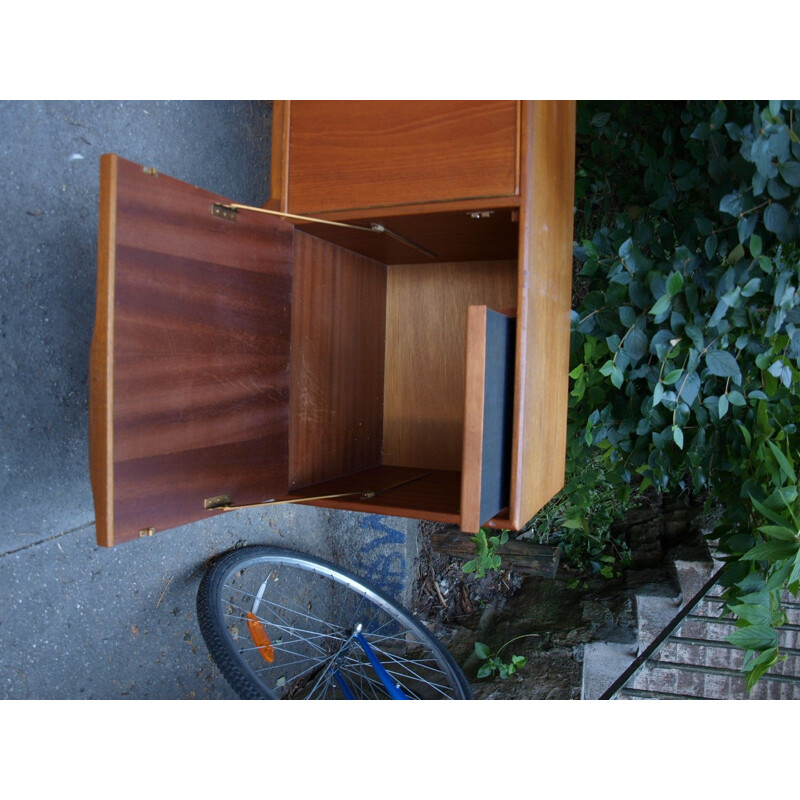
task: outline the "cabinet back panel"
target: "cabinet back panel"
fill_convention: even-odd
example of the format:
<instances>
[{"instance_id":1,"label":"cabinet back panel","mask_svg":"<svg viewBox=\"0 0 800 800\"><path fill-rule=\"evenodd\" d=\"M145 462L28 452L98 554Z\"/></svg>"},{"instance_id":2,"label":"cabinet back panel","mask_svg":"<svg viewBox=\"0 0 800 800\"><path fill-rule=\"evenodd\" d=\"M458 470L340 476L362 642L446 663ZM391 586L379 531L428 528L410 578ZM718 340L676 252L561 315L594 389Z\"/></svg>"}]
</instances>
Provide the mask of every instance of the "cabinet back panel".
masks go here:
<instances>
[{"instance_id":1,"label":"cabinet back panel","mask_svg":"<svg viewBox=\"0 0 800 800\"><path fill-rule=\"evenodd\" d=\"M294 489L373 467L380 463L381 452L386 294L386 269L385 265L297 230L295 236L292 328L289 485Z\"/></svg>"},{"instance_id":2,"label":"cabinet back panel","mask_svg":"<svg viewBox=\"0 0 800 800\"><path fill-rule=\"evenodd\" d=\"M386 354L383 432L384 447L383 464L390 465L460 471L462 462L466 359L466 322L468 305L485 305L498 310L515 309L517 304L517 261L497 261L397 265L388 267L386 326Z\"/></svg>"}]
</instances>

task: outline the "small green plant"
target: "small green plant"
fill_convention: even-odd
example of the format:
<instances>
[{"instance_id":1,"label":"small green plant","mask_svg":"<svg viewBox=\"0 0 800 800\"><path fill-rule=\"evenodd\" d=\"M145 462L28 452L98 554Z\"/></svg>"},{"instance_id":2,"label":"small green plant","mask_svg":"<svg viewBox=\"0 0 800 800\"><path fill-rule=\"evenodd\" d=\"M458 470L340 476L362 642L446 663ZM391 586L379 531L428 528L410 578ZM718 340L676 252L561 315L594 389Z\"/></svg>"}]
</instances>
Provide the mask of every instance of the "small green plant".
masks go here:
<instances>
[{"instance_id":1,"label":"small green plant","mask_svg":"<svg viewBox=\"0 0 800 800\"><path fill-rule=\"evenodd\" d=\"M476 642L474 648L475 655L484 662L477 672L477 678L482 679L497 673L500 678L504 680L522 668L528 662L525 657L514 654L508 662L504 662L500 656L503 650L510 644L520 639L535 635L537 634L524 634L510 640L500 647L495 654L487 645L481 642Z\"/></svg>"},{"instance_id":2,"label":"small green plant","mask_svg":"<svg viewBox=\"0 0 800 800\"><path fill-rule=\"evenodd\" d=\"M476 548L476 557L466 562L462 568L464 573L476 573L478 578L483 578L487 570L499 570L501 563L501 558L495 551L498 546L507 542L509 537L508 531L504 530L498 535L488 536L486 528L481 528L477 534L470 537Z\"/></svg>"}]
</instances>

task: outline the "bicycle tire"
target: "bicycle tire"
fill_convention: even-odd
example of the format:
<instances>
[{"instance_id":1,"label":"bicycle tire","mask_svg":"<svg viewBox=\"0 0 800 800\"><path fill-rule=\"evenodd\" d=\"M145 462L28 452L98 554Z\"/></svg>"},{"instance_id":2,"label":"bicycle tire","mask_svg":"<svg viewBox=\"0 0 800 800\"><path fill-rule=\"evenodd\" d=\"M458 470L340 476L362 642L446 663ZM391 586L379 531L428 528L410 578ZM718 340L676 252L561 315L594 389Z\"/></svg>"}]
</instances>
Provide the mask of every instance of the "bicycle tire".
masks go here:
<instances>
[{"instance_id":1,"label":"bicycle tire","mask_svg":"<svg viewBox=\"0 0 800 800\"><path fill-rule=\"evenodd\" d=\"M362 651L355 643L358 624L403 692L411 699L472 699L470 684L450 654L416 617L368 581L325 560L283 548L256 545L239 548L225 554L205 572L197 594L198 623L210 655L233 690L241 699L343 699L349 694L356 699L382 699L389 696Z\"/></svg>"}]
</instances>

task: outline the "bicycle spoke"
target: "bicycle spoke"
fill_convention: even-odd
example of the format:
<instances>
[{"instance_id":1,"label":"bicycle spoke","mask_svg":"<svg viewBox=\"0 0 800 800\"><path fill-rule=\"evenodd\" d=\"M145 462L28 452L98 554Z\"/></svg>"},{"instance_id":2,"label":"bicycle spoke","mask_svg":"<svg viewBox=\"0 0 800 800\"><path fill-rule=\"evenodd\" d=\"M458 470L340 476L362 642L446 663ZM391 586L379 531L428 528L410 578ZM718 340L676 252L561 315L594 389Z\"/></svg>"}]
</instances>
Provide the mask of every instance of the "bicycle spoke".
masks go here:
<instances>
[{"instance_id":1,"label":"bicycle spoke","mask_svg":"<svg viewBox=\"0 0 800 800\"><path fill-rule=\"evenodd\" d=\"M285 606L267 598L262 598L261 604L270 606L272 608L276 608L306 618L307 620L334 627L330 621L324 620L301 609ZM255 594L251 592L247 592L236 587L225 587L239 594L248 597L255 598ZM232 602L231 605L246 613L251 610ZM281 618L277 612L274 612L278 618Z\"/></svg>"}]
</instances>

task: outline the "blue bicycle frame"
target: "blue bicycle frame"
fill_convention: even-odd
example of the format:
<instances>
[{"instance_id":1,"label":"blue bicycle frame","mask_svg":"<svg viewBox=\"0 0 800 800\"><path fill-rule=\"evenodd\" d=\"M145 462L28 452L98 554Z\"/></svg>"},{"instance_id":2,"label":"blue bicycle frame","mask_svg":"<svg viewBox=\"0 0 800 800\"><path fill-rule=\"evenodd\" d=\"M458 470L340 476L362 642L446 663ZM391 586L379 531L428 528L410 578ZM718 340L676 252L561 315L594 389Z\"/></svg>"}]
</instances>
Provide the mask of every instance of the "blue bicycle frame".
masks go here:
<instances>
[{"instance_id":1,"label":"blue bicycle frame","mask_svg":"<svg viewBox=\"0 0 800 800\"><path fill-rule=\"evenodd\" d=\"M394 682L361 632L361 625L358 625L352 636L363 650L391 699L400 700L406 700L410 699L400 688L398 684ZM339 669L333 668L333 676L346 699L351 700L355 698Z\"/></svg>"}]
</instances>

